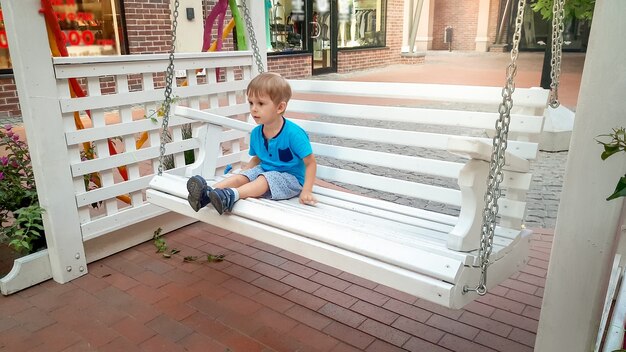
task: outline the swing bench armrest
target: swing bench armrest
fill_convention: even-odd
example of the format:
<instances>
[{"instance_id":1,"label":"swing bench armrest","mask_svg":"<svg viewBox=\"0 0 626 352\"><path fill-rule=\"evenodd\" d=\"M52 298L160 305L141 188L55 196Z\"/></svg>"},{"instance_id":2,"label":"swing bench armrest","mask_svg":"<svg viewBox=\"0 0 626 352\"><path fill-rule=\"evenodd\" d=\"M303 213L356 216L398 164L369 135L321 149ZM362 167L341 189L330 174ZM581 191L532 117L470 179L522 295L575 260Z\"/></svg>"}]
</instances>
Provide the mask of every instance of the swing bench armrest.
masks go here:
<instances>
[{"instance_id":1,"label":"swing bench armrest","mask_svg":"<svg viewBox=\"0 0 626 352\"><path fill-rule=\"evenodd\" d=\"M462 138L451 138L448 140L447 149L450 153L472 159L482 160L490 163L493 146L483 140ZM528 172L530 168L530 164L528 160L517 155L507 150L505 153L505 164L503 168L504 170L518 172Z\"/></svg>"},{"instance_id":2,"label":"swing bench armrest","mask_svg":"<svg viewBox=\"0 0 626 352\"><path fill-rule=\"evenodd\" d=\"M231 118L211 113L182 106L177 106L175 109L175 115L198 121L205 122L211 124L225 127L246 132L251 132L255 125L245 122L241 121Z\"/></svg>"}]
</instances>

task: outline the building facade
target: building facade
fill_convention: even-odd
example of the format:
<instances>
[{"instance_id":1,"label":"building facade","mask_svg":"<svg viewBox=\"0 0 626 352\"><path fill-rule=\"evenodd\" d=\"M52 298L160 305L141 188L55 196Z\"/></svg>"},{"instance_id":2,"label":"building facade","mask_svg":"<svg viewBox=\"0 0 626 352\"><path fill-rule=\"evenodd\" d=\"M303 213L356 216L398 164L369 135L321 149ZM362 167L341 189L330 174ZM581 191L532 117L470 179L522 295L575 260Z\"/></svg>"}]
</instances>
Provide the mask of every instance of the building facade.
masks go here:
<instances>
[{"instance_id":1,"label":"building facade","mask_svg":"<svg viewBox=\"0 0 626 352\"><path fill-rule=\"evenodd\" d=\"M419 17L411 5L419 1L395 0L257 0L265 2L266 32L257 35L265 35L268 69L290 78L302 78L330 72L342 73L385 65L401 63L414 64L421 62L427 50L506 51L515 7L512 0L423 0ZM170 50L172 34L171 8L173 0L50 0L61 29L69 56L165 53ZM227 8L222 21L216 10L228 0L179 0L179 15L177 19L177 52L202 51L205 23L211 25L213 38L219 27L226 28L232 16ZM19 102L12 74L10 54L0 11L0 117L20 116ZM544 50L550 30L549 22L526 8L521 49ZM566 24L565 49L584 50L588 25L569 20ZM235 50L237 38L234 34L225 37L221 50ZM419 22L416 31L411 27Z\"/></svg>"}]
</instances>

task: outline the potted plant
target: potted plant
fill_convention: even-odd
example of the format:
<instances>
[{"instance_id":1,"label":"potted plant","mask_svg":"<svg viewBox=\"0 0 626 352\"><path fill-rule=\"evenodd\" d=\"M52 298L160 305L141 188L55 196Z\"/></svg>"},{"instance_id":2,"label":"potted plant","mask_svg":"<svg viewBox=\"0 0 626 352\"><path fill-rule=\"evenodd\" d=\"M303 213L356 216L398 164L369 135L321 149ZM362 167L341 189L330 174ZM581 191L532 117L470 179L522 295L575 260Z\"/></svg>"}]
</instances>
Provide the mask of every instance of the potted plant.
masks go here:
<instances>
[{"instance_id":1,"label":"potted plant","mask_svg":"<svg viewBox=\"0 0 626 352\"><path fill-rule=\"evenodd\" d=\"M29 151L26 144L14 130L11 125L6 125L0 129L0 222L2 226L0 230L0 242L21 255L29 254L46 247L42 217L43 210L39 205Z\"/></svg>"}]
</instances>

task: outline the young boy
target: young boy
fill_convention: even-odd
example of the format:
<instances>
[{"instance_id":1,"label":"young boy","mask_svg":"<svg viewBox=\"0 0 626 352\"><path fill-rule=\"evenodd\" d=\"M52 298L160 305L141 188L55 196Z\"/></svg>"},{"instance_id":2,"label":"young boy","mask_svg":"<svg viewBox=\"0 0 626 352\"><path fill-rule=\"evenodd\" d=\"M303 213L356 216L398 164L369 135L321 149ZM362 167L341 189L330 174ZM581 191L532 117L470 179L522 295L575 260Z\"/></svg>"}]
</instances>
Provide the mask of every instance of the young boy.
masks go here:
<instances>
[{"instance_id":1,"label":"young boy","mask_svg":"<svg viewBox=\"0 0 626 352\"><path fill-rule=\"evenodd\" d=\"M249 154L253 157L242 169L241 173L233 175L217 183L211 189L202 177L197 175L190 178L187 183L189 193L188 202L196 212L210 202L220 214L232 211L235 202L240 199L264 197L276 200L287 199L300 195L300 203L311 205L317 204L312 192L316 171L316 162L308 136L302 128L283 117L292 92L288 82L276 73L263 73L252 79L247 88L247 93L251 115L258 125L251 131Z\"/></svg>"}]
</instances>

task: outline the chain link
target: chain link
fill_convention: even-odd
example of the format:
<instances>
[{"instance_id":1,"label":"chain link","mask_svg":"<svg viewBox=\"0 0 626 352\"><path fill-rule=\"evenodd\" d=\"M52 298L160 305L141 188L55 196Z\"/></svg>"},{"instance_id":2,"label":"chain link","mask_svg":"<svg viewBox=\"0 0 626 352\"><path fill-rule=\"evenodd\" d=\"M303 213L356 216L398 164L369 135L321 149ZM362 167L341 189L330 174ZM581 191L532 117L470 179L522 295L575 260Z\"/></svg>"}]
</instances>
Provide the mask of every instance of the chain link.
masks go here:
<instances>
[{"instance_id":1,"label":"chain link","mask_svg":"<svg viewBox=\"0 0 626 352\"><path fill-rule=\"evenodd\" d=\"M160 139L160 152L158 170L158 175L162 175L165 155L165 146L167 142L169 120L172 102L172 94L175 77L174 62L174 56L176 45L176 39L177 33L179 0L175 0L173 15L172 33L171 46L169 56L169 63L166 71L165 84L163 110L163 116L162 129Z\"/></svg>"},{"instance_id":2,"label":"chain link","mask_svg":"<svg viewBox=\"0 0 626 352\"><path fill-rule=\"evenodd\" d=\"M562 51L564 24L564 0L554 0L553 9L552 29L551 66L551 77L550 92L549 105L553 108L559 107L560 103L558 99L558 91L561 69Z\"/></svg>"},{"instance_id":3,"label":"chain link","mask_svg":"<svg viewBox=\"0 0 626 352\"><path fill-rule=\"evenodd\" d=\"M250 42L252 49L255 62L257 66L258 72L261 73L265 72L264 66L256 38L254 29L252 23L249 10L247 5L247 1L243 0L242 3L244 18L246 24L246 28L249 35Z\"/></svg>"},{"instance_id":4,"label":"chain link","mask_svg":"<svg viewBox=\"0 0 626 352\"><path fill-rule=\"evenodd\" d=\"M506 82L502 92L502 102L499 106L499 117L495 125L496 132L493 138L493 148L490 163L490 167L485 196L485 205L483 212L480 247L478 256L481 270L479 282L475 288L464 286L463 292L475 291L480 295L485 295L487 291L487 269L490 264L489 260L493 247L493 240L496 224L496 218L499 211L498 201L502 194L500 186L504 176L502 170L505 163L505 153L507 146L511 110L513 106L512 96L515 89L514 79L517 72L517 62L523 17L526 0L519 0L518 11L516 18L511 55L511 61L506 71Z\"/></svg>"}]
</instances>

